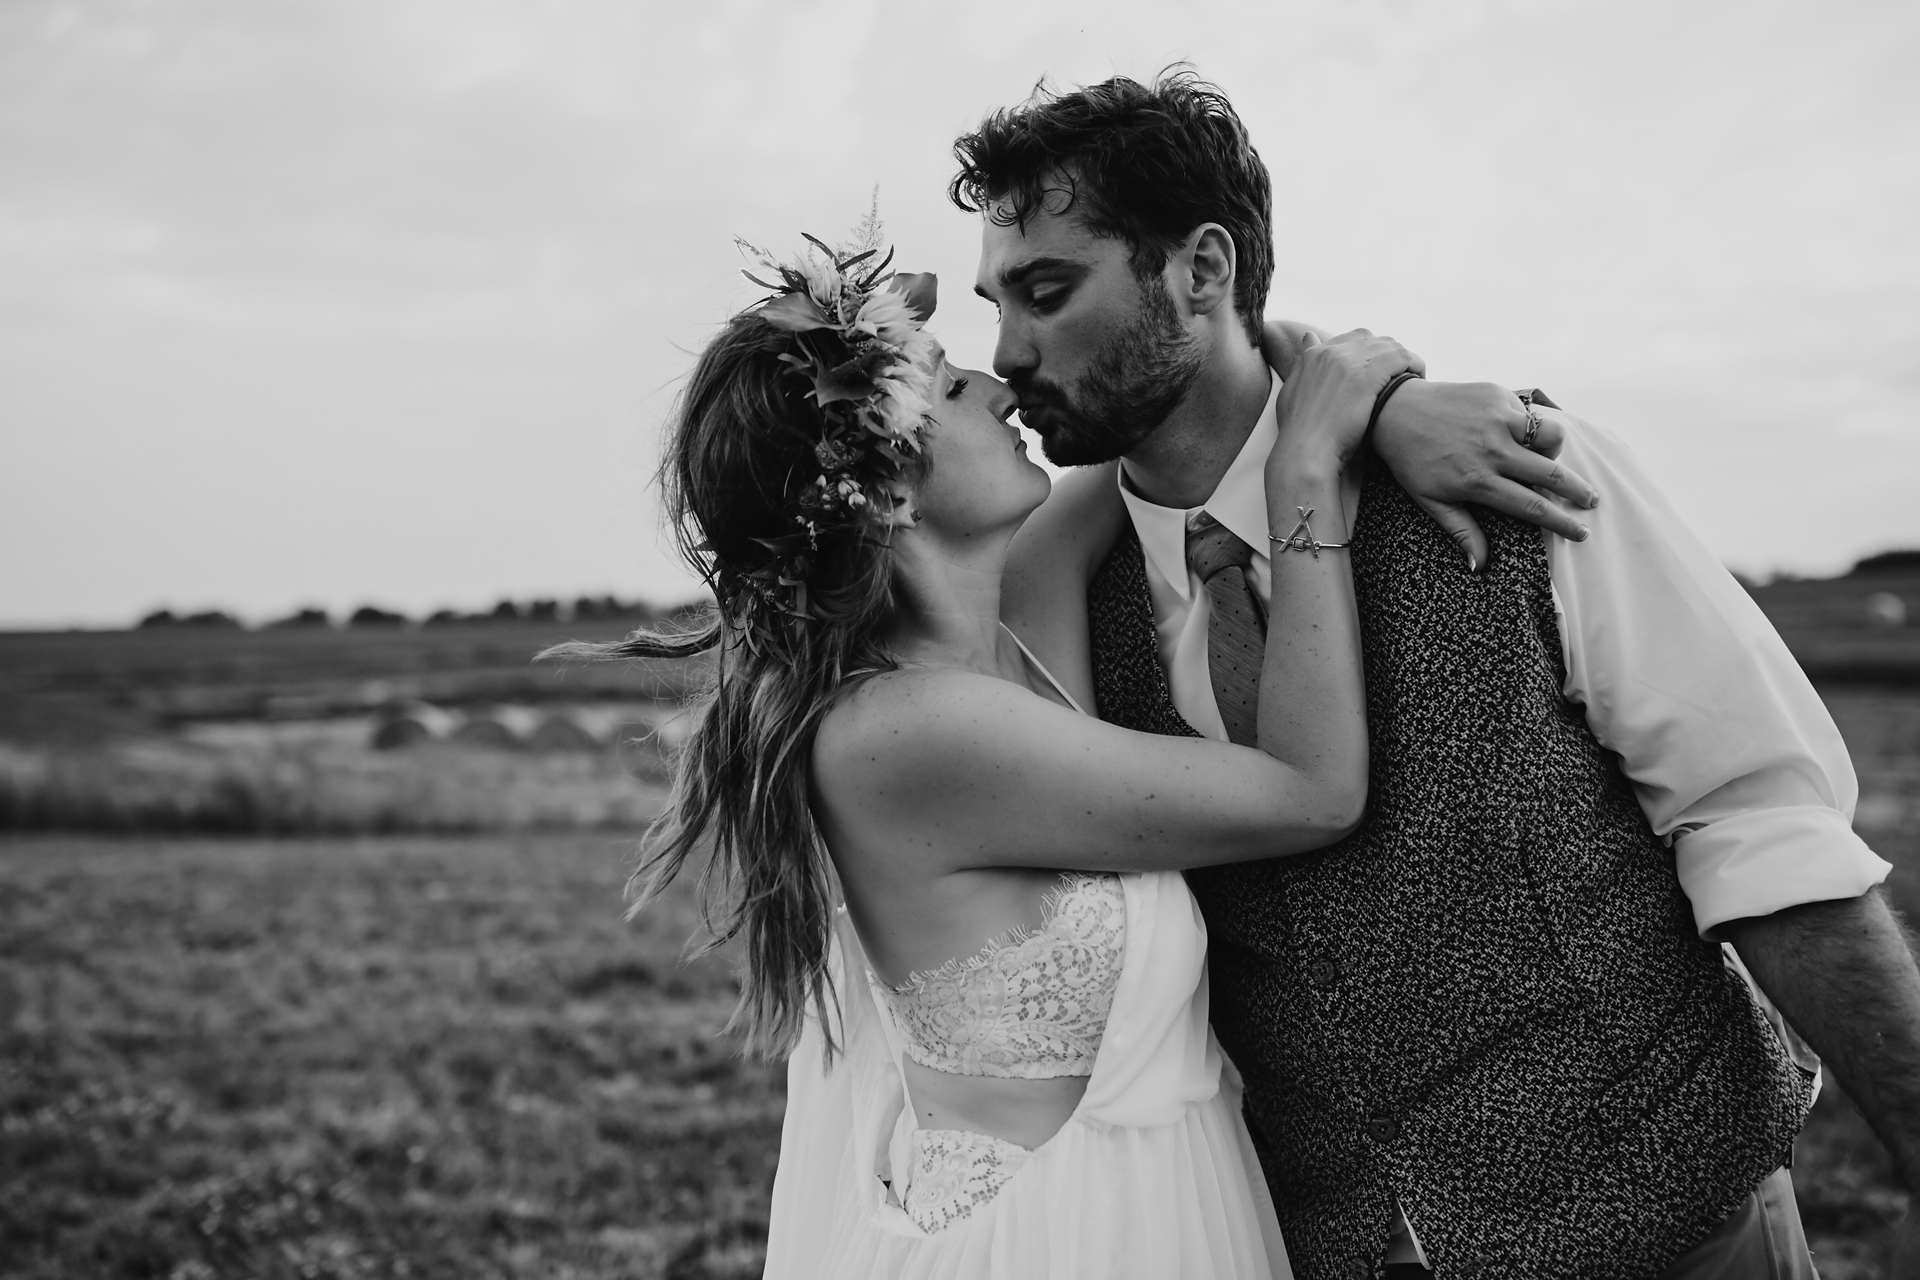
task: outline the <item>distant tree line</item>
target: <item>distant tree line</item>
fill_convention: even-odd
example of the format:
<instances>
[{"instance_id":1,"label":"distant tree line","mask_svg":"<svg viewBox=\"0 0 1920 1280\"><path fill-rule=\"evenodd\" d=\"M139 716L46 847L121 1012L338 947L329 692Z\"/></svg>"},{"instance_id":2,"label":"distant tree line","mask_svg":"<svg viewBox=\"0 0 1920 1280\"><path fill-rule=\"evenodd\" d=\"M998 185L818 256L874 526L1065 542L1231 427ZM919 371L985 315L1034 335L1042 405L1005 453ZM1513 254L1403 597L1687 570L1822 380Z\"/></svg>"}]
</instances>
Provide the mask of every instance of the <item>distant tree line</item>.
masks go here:
<instances>
[{"instance_id":1,"label":"distant tree line","mask_svg":"<svg viewBox=\"0 0 1920 1280\"><path fill-rule=\"evenodd\" d=\"M141 629L178 626L217 629L239 629L242 624L230 614L217 610L178 615L167 609L162 609L144 616L138 625Z\"/></svg>"},{"instance_id":2,"label":"distant tree line","mask_svg":"<svg viewBox=\"0 0 1920 1280\"><path fill-rule=\"evenodd\" d=\"M1920 571L1920 548L1888 551L1864 558L1856 563L1851 573L1855 575L1871 575L1885 573Z\"/></svg>"},{"instance_id":3,"label":"distant tree line","mask_svg":"<svg viewBox=\"0 0 1920 1280\"><path fill-rule=\"evenodd\" d=\"M642 601L624 601L612 595L580 597L569 603L554 599L536 599L523 603L503 599L490 610L468 613L450 609L437 610L417 623L425 627L492 625L523 622L550 623L616 621L644 622L705 608L705 600L664 608ZM324 608L308 607L264 624L264 629L330 628L340 624L350 628L402 628L416 624L414 619L405 614L365 604L338 622ZM232 614L217 609L180 615L164 608L143 616L137 625L140 629L183 627L211 629L240 629L244 625Z\"/></svg>"},{"instance_id":4,"label":"distant tree line","mask_svg":"<svg viewBox=\"0 0 1920 1280\"><path fill-rule=\"evenodd\" d=\"M614 621L644 622L693 612L708 606L704 600L662 608L643 601L624 601L612 595L580 597L569 603L554 599L536 599L523 603L503 599L488 611L468 613L441 608L418 622L423 627L467 626L522 622L551 623ZM309 607L264 624L266 629L322 628L343 625L349 628L401 628L415 624L408 615L365 604L338 623L325 609ZM244 625L228 612L213 610L177 615L166 608L148 614L137 623L140 628L181 627L236 630ZM1872 576L1920 571L1920 549L1895 549L1862 558L1845 576Z\"/></svg>"}]
</instances>

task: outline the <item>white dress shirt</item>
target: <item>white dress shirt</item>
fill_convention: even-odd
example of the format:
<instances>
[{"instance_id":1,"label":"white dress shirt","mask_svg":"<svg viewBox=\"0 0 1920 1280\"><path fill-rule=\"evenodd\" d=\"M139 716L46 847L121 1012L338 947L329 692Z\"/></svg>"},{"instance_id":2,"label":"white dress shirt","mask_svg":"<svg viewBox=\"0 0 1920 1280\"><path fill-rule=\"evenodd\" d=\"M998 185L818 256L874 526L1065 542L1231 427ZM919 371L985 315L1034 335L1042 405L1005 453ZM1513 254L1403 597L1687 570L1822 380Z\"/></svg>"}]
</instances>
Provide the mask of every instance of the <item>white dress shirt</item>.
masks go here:
<instances>
[{"instance_id":1,"label":"white dress shirt","mask_svg":"<svg viewBox=\"0 0 1920 1280\"><path fill-rule=\"evenodd\" d=\"M1563 694L1584 707L1587 725L1601 744L1617 754L1654 831L1673 845L1680 880L1702 935L1730 920L1765 915L1796 904L1855 897L1884 880L1891 868L1850 829L1859 788L1844 742L1819 697L1758 607L1683 522L1619 440L1600 429L1575 424L1559 458L1601 492L1601 506L1581 513L1592 534L1584 544L1544 535L1567 676ZM1143 547L1161 661L1176 709L1197 731L1221 740L1228 739L1212 690L1206 658L1210 597L1185 564L1187 518L1203 509L1253 547L1249 581L1264 605L1272 606L1263 464L1277 441L1277 381L1252 434L1203 508L1162 508L1135 495L1122 469L1120 489Z\"/></svg>"}]
</instances>

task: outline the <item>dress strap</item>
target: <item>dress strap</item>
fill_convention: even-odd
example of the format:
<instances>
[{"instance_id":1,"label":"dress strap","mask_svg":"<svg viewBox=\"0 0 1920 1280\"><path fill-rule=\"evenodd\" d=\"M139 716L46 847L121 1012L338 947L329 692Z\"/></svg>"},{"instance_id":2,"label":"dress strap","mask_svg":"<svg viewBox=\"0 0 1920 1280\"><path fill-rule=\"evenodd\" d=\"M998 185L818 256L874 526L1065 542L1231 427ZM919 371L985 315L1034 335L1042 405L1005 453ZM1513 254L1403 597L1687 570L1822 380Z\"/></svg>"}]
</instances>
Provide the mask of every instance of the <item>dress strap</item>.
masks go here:
<instances>
[{"instance_id":1,"label":"dress strap","mask_svg":"<svg viewBox=\"0 0 1920 1280\"><path fill-rule=\"evenodd\" d=\"M1002 622L1001 627L1014 642L1029 663L1061 697L1071 709L1082 714L1087 714L1085 710L1068 690L1054 676L1012 629Z\"/></svg>"}]
</instances>

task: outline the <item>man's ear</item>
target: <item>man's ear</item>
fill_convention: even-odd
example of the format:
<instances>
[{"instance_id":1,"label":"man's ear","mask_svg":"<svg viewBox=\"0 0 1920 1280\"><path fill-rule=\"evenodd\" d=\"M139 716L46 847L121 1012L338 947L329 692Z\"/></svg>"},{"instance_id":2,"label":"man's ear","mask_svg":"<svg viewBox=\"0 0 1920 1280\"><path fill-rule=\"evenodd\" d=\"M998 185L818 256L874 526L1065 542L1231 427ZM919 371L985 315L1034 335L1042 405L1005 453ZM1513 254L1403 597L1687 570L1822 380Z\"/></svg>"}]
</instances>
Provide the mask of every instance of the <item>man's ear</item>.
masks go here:
<instances>
[{"instance_id":1,"label":"man's ear","mask_svg":"<svg viewBox=\"0 0 1920 1280\"><path fill-rule=\"evenodd\" d=\"M1178 256L1186 267L1187 302L1195 315L1208 315L1232 303L1237 267L1236 247L1230 233L1218 223L1204 223L1191 232Z\"/></svg>"}]
</instances>

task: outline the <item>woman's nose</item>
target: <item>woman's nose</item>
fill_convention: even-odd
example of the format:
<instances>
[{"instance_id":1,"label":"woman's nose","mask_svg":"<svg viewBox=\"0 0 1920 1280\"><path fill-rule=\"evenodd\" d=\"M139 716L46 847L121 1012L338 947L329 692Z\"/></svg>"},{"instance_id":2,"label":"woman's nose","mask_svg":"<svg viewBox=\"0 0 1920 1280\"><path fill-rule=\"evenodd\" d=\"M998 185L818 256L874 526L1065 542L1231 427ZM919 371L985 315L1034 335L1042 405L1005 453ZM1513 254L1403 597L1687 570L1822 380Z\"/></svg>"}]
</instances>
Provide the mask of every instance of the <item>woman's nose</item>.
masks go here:
<instances>
[{"instance_id":1,"label":"woman's nose","mask_svg":"<svg viewBox=\"0 0 1920 1280\"><path fill-rule=\"evenodd\" d=\"M1018 398L1006 384L995 378L988 377L988 395L987 402L991 411L998 419L1006 421L1018 406Z\"/></svg>"}]
</instances>

